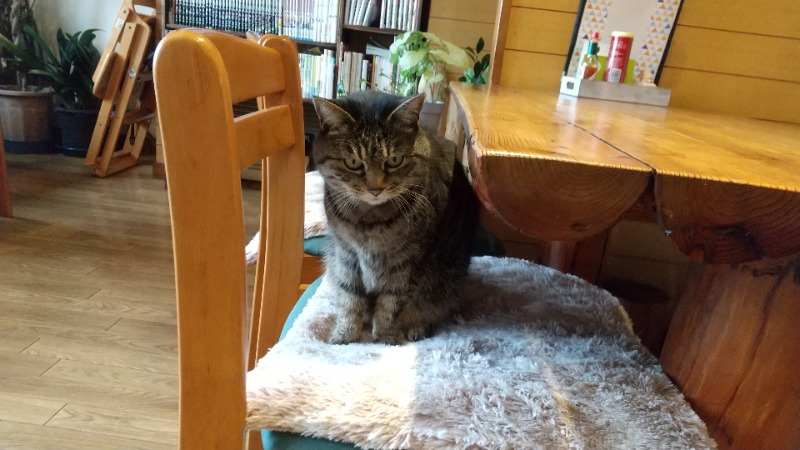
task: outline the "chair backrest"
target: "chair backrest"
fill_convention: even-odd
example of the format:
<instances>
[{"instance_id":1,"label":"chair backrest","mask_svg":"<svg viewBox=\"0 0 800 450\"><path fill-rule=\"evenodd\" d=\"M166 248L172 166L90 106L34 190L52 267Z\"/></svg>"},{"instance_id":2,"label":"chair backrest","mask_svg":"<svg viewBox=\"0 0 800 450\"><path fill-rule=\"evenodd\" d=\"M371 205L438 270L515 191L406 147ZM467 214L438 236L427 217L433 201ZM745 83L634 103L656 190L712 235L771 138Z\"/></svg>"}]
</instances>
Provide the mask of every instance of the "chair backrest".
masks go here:
<instances>
[{"instance_id":1,"label":"chair backrest","mask_svg":"<svg viewBox=\"0 0 800 450\"><path fill-rule=\"evenodd\" d=\"M296 45L287 37L265 36L257 43L218 32L188 29L170 32L155 52L154 79L166 167L173 235L178 311L180 378L180 448L236 448L244 433L246 372L277 340L281 327L297 298L302 258L303 190L305 161L302 101ZM245 351L246 278L244 233L240 171L262 159L261 239L250 328L249 353ZM260 110L234 119L232 104L257 98Z\"/></svg>"}]
</instances>

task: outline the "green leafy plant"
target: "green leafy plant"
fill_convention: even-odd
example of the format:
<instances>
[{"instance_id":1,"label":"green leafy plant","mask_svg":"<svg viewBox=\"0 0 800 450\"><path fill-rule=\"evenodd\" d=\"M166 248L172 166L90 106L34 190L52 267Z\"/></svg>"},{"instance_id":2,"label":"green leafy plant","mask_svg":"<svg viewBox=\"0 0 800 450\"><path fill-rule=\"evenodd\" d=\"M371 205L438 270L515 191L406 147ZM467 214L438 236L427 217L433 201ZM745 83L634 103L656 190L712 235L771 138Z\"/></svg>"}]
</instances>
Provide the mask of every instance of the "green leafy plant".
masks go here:
<instances>
[{"instance_id":1,"label":"green leafy plant","mask_svg":"<svg viewBox=\"0 0 800 450\"><path fill-rule=\"evenodd\" d=\"M28 26L37 29L32 10L35 1L29 4L27 0L0 0L0 36L4 36L18 47L42 56L29 34L24 32L24 28ZM7 49L0 47L0 83L7 85L17 84L22 90L26 90L30 80L28 78L28 69Z\"/></svg>"},{"instance_id":2,"label":"green leafy plant","mask_svg":"<svg viewBox=\"0 0 800 450\"><path fill-rule=\"evenodd\" d=\"M469 47L465 49L467 54L473 62L472 67L468 68L459 79L459 81L477 84L486 84L487 82L486 73L487 75L490 62L490 55L487 53L481 57L480 55L484 48L484 41L481 36L478 40L475 48Z\"/></svg>"},{"instance_id":3,"label":"green leafy plant","mask_svg":"<svg viewBox=\"0 0 800 450\"><path fill-rule=\"evenodd\" d=\"M412 31L398 35L390 48L390 61L397 66L397 78L395 82L396 93L407 96L417 93L419 84L422 79L431 90L432 97L429 101L444 99L444 89L442 85L445 78L445 68L447 64L465 71L471 67L470 58L465 50L431 33L416 31Z\"/></svg>"},{"instance_id":4,"label":"green leafy plant","mask_svg":"<svg viewBox=\"0 0 800 450\"><path fill-rule=\"evenodd\" d=\"M92 76L100 58L99 51L94 47L93 42L96 36L96 29L89 29L72 34L66 33L59 29L56 36L57 52L53 53L33 26L26 25L23 30L32 40L34 48L28 49L22 48L4 36L0 35L0 45L13 54L20 68L30 74L40 76L40 88L49 87L53 89L57 105L70 109L96 109L101 101L92 94L93 86Z\"/></svg>"}]
</instances>

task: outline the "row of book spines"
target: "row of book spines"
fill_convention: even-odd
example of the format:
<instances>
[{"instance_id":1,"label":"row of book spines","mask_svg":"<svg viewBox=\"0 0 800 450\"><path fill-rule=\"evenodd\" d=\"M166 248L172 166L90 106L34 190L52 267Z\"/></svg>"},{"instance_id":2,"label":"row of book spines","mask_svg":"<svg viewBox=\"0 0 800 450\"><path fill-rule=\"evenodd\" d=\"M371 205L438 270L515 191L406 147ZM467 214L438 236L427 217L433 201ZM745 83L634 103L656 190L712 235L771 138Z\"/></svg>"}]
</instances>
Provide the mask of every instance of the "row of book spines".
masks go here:
<instances>
[{"instance_id":1,"label":"row of book spines","mask_svg":"<svg viewBox=\"0 0 800 450\"><path fill-rule=\"evenodd\" d=\"M270 33L287 35L297 39L311 40L319 42L336 42L336 26L338 19L338 0L204 0L176 0L173 5L172 22L176 24L238 32L254 31L260 34Z\"/></svg>"},{"instance_id":2,"label":"row of book spines","mask_svg":"<svg viewBox=\"0 0 800 450\"><path fill-rule=\"evenodd\" d=\"M302 96L306 98L311 98L317 96L332 99L335 93L333 84L336 59L332 50L324 50L322 55L299 54L301 85Z\"/></svg>"},{"instance_id":3,"label":"row of book spines","mask_svg":"<svg viewBox=\"0 0 800 450\"><path fill-rule=\"evenodd\" d=\"M394 68L388 58L380 55L373 55L356 52L345 51L339 65L339 80L338 84L343 94L346 95L359 90L373 89L389 93L393 92L393 86Z\"/></svg>"},{"instance_id":4,"label":"row of book spines","mask_svg":"<svg viewBox=\"0 0 800 450\"><path fill-rule=\"evenodd\" d=\"M419 26L419 10L422 0L347 0L345 9L346 21L349 25L372 26L390 29L417 30ZM376 14L380 8L380 15Z\"/></svg>"}]
</instances>

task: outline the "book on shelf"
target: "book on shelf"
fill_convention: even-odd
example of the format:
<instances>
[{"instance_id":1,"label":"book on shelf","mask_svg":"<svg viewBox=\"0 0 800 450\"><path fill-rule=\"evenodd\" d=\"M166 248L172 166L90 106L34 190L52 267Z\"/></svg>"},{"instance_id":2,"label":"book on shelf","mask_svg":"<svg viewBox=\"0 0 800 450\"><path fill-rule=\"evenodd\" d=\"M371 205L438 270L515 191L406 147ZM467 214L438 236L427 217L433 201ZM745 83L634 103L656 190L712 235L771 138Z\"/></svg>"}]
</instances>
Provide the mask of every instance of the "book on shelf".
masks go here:
<instances>
[{"instance_id":1,"label":"book on shelf","mask_svg":"<svg viewBox=\"0 0 800 450\"><path fill-rule=\"evenodd\" d=\"M298 55L299 59L302 97L309 98L317 96L330 99L334 98L333 81L335 58L333 50L325 49L322 55L314 55L302 53Z\"/></svg>"},{"instance_id":2,"label":"book on shelf","mask_svg":"<svg viewBox=\"0 0 800 450\"><path fill-rule=\"evenodd\" d=\"M365 53L346 51L342 52L339 69L339 77L338 84L341 88L343 94L347 95L359 90L372 89L392 93L394 84L395 68L390 61L390 55L388 49L375 46L367 43Z\"/></svg>"},{"instance_id":3,"label":"book on shelf","mask_svg":"<svg viewBox=\"0 0 800 450\"><path fill-rule=\"evenodd\" d=\"M402 30L417 30L419 26L419 12L422 5L422 0L347 0L345 4L345 23L351 25Z\"/></svg>"},{"instance_id":4,"label":"book on shelf","mask_svg":"<svg viewBox=\"0 0 800 450\"><path fill-rule=\"evenodd\" d=\"M242 33L250 31L260 34L272 34L287 35L295 39L334 44L336 40L339 0L175 0L168 14L176 24L195 27L211 28Z\"/></svg>"}]
</instances>

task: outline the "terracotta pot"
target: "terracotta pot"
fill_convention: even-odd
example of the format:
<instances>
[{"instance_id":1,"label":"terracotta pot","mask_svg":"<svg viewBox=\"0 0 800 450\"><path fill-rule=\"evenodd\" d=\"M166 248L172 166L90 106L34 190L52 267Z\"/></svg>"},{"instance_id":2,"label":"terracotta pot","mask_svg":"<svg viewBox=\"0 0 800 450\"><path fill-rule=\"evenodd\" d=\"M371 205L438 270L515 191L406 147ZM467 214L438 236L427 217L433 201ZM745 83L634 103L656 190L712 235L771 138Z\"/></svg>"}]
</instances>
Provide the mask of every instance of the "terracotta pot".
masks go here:
<instances>
[{"instance_id":1,"label":"terracotta pot","mask_svg":"<svg viewBox=\"0 0 800 450\"><path fill-rule=\"evenodd\" d=\"M52 151L51 131L52 113L52 90L44 90L39 92L31 91L21 91L14 86L0 86L0 122L3 128L6 151L10 153L44 153Z\"/></svg>"}]
</instances>

